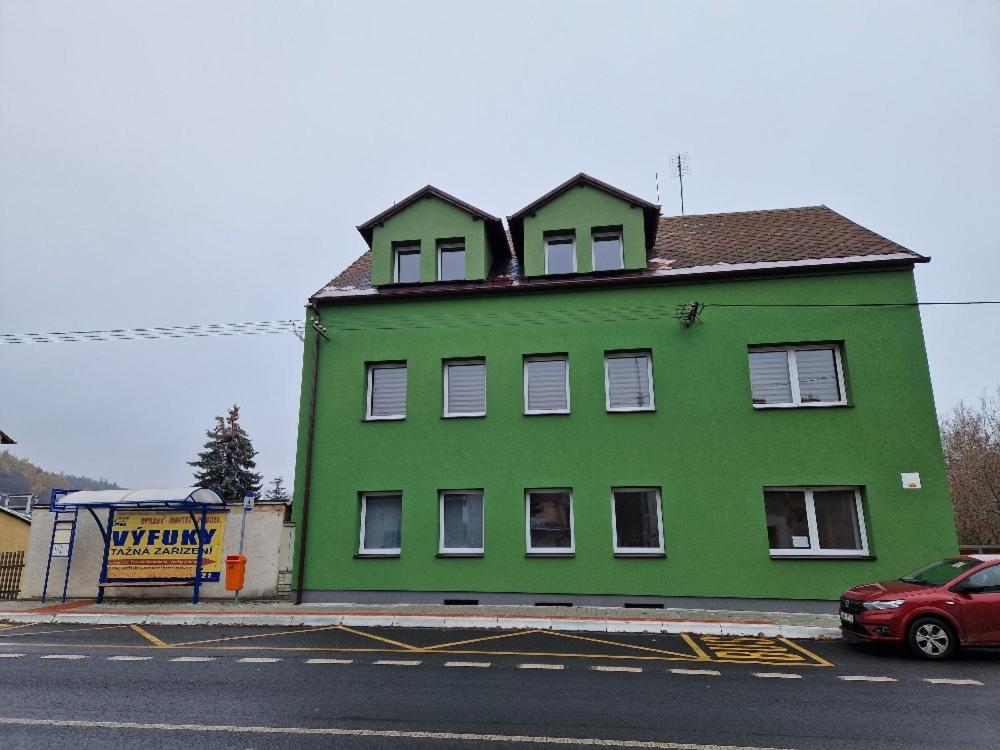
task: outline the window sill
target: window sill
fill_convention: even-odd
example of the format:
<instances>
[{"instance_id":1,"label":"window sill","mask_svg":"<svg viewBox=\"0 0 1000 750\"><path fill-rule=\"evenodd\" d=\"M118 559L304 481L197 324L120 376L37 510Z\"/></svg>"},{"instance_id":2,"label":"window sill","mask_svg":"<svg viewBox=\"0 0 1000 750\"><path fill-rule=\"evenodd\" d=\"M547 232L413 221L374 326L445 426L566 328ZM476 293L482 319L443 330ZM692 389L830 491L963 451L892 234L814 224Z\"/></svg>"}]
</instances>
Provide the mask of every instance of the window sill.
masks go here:
<instances>
[{"instance_id":1,"label":"window sill","mask_svg":"<svg viewBox=\"0 0 1000 750\"><path fill-rule=\"evenodd\" d=\"M477 413L475 414L445 414L440 417L444 420L465 419L482 419L486 417L486 413Z\"/></svg>"},{"instance_id":2,"label":"window sill","mask_svg":"<svg viewBox=\"0 0 1000 750\"><path fill-rule=\"evenodd\" d=\"M666 553L662 551L651 551L649 552L614 552L613 555L616 558L640 558L663 559L667 557Z\"/></svg>"},{"instance_id":3,"label":"window sill","mask_svg":"<svg viewBox=\"0 0 1000 750\"><path fill-rule=\"evenodd\" d=\"M854 405L851 403L805 403L801 404L752 404L754 410L791 409L803 409L848 408Z\"/></svg>"},{"instance_id":4,"label":"window sill","mask_svg":"<svg viewBox=\"0 0 1000 750\"><path fill-rule=\"evenodd\" d=\"M397 559L401 557L400 553L358 553L353 556L356 559Z\"/></svg>"},{"instance_id":5,"label":"window sill","mask_svg":"<svg viewBox=\"0 0 1000 750\"><path fill-rule=\"evenodd\" d=\"M856 555L828 555L819 553L814 555L793 555L771 554L769 559L782 561L789 560L853 560L872 561L878 558L873 555L860 554Z\"/></svg>"},{"instance_id":6,"label":"window sill","mask_svg":"<svg viewBox=\"0 0 1000 750\"><path fill-rule=\"evenodd\" d=\"M525 555L526 558L571 558L575 557L575 552L527 552Z\"/></svg>"},{"instance_id":7,"label":"window sill","mask_svg":"<svg viewBox=\"0 0 1000 750\"><path fill-rule=\"evenodd\" d=\"M397 422L404 421L406 417L405 416L387 417L380 417L374 418L370 417L366 417L361 420L364 423L392 422Z\"/></svg>"},{"instance_id":8,"label":"window sill","mask_svg":"<svg viewBox=\"0 0 1000 750\"><path fill-rule=\"evenodd\" d=\"M440 552L436 554L436 558L484 558L484 552Z\"/></svg>"},{"instance_id":9,"label":"window sill","mask_svg":"<svg viewBox=\"0 0 1000 750\"><path fill-rule=\"evenodd\" d=\"M606 408L606 412L610 414L640 413L656 413L656 408L641 408L627 409L629 408L614 409Z\"/></svg>"},{"instance_id":10,"label":"window sill","mask_svg":"<svg viewBox=\"0 0 1000 750\"><path fill-rule=\"evenodd\" d=\"M532 417L539 416L568 416L572 412L568 411L555 411L523 412L524 416Z\"/></svg>"}]
</instances>

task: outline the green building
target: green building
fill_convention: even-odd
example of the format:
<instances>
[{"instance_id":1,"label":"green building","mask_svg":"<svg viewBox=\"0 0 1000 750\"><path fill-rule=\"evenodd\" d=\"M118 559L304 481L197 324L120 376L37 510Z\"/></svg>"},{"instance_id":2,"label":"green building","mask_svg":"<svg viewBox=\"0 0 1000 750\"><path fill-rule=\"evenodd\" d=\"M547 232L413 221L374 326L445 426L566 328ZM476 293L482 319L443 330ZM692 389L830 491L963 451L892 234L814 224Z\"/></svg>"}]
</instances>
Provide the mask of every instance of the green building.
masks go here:
<instances>
[{"instance_id":1,"label":"green building","mask_svg":"<svg viewBox=\"0 0 1000 750\"><path fill-rule=\"evenodd\" d=\"M683 597L831 599L853 584L896 576L957 548L914 283L913 267L928 260L822 206L682 217L662 216L658 206L581 173L503 220L428 185L357 228L370 249L309 300L295 490L297 590L305 601L362 601L656 604Z\"/></svg>"}]
</instances>

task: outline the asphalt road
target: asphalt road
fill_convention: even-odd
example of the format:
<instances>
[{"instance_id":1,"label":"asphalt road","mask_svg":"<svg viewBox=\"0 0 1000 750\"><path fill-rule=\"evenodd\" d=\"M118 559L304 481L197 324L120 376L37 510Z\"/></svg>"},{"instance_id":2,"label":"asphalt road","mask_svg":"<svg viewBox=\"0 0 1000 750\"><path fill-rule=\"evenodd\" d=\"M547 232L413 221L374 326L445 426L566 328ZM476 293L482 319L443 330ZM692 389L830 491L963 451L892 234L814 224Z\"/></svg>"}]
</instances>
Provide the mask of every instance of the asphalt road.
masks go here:
<instances>
[{"instance_id":1,"label":"asphalt road","mask_svg":"<svg viewBox=\"0 0 1000 750\"><path fill-rule=\"evenodd\" d=\"M0 627L0 748L389 748L550 747L777 748L856 750L860 748L989 749L1000 747L1000 652L967 652L951 663L923 663L897 651L864 648L844 643L645 635L399 629L70 626Z\"/></svg>"}]
</instances>

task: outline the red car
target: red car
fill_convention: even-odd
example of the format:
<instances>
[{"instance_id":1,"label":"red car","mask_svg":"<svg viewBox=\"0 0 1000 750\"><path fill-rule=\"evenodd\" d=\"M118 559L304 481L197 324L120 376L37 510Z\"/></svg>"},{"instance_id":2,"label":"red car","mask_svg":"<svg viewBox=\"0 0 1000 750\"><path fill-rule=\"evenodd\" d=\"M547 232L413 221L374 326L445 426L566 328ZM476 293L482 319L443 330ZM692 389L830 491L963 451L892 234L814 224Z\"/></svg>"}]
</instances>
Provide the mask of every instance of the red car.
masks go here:
<instances>
[{"instance_id":1,"label":"red car","mask_svg":"<svg viewBox=\"0 0 1000 750\"><path fill-rule=\"evenodd\" d=\"M840 599L841 628L845 636L879 642L906 644L921 658L943 659L953 655L960 646L1000 646L1000 555L971 555L949 558L932 563L896 580L860 585L845 592Z\"/></svg>"}]
</instances>

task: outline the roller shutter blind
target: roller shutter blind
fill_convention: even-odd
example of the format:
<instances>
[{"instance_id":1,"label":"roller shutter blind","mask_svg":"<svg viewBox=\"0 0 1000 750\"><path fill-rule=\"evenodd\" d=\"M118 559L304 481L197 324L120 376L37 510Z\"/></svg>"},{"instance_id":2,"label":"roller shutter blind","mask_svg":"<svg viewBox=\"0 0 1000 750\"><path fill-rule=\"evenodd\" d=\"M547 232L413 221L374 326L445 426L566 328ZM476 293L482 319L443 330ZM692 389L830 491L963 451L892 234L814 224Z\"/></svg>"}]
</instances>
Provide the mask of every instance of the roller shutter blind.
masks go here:
<instances>
[{"instance_id":1,"label":"roller shutter blind","mask_svg":"<svg viewBox=\"0 0 1000 750\"><path fill-rule=\"evenodd\" d=\"M564 357L555 359L545 359L527 360L525 364L526 390L526 412L564 412L568 410L568 362Z\"/></svg>"},{"instance_id":2,"label":"roller shutter blind","mask_svg":"<svg viewBox=\"0 0 1000 750\"><path fill-rule=\"evenodd\" d=\"M652 395L649 374L649 357L645 354L610 356L606 358L608 408L613 410L618 409L647 409L652 407Z\"/></svg>"},{"instance_id":3,"label":"roller shutter blind","mask_svg":"<svg viewBox=\"0 0 1000 750\"><path fill-rule=\"evenodd\" d=\"M485 389L486 367L484 362L463 362L446 364L447 401L445 413L449 415L460 414L484 414L486 410L486 394Z\"/></svg>"},{"instance_id":4,"label":"roller shutter blind","mask_svg":"<svg viewBox=\"0 0 1000 750\"><path fill-rule=\"evenodd\" d=\"M370 373L370 407L369 416L374 417L405 416L406 406L407 376L407 369L405 365L372 366Z\"/></svg>"}]
</instances>

